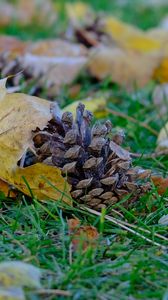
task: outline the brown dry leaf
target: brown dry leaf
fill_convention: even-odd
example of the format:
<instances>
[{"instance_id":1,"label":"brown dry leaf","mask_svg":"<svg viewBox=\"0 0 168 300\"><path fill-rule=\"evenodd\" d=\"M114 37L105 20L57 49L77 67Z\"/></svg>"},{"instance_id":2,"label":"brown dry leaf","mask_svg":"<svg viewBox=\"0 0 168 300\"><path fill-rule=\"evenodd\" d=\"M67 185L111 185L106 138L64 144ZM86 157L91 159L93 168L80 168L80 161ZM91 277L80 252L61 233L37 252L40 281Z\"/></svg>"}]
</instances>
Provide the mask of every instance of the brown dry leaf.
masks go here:
<instances>
[{"instance_id":1,"label":"brown dry leaf","mask_svg":"<svg viewBox=\"0 0 168 300\"><path fill-rule=\"evenodd\" d=\"M159 59L156 55L150 56L144 54L136 53L130 50L128 51L117 48L107 47L100 47L93 50L90 55L90 61L88 67L92 75L101 80L107 76L111 76L113 82L115 82L127 88L142 87L152 78L153 71L159 63Z\"/></svg>"},{"instance_id":2,"label":"brown dry leaf","mask_svg":"<svg viewBox=\"0 0 168 300\"><path fill-rule=\"evenodd\" d=\"M32 22L32 21L42 25L44 24L44 19L45 21L45 26L49 26L54 24L54 23L57 19L57 13L54 5L52 1L50 0L44 1L46 0L31 0L27 1L23 0L18 0L17 7L19 11L19 16L20 20L24 15L24 20L21 22L24 22L24 24L28 24Z\"/></svg>"},{"instance_id":3,"label":"brown dry leaf","mask_svg":"<svg viewBox=\"0 0 168 300\"><path fill-rule=\"evenodd\" d=\"M18 167L17 163L21 158L27 149L32 147L32 130L34 130L38 127L43 130L47 123L52 117L50 111L50 102L36 97L32 97L24 94L7 94L5 87L6 79L0 80L0 108L1 106L0 115L0 154L1 158L0 163L0 170L1 168L0 179L12 185L22 191L26 194L31 195L25 183L22 178L23 175L26 179L35 196L39 199L44 199L49 198L57 200L62 196L64 201L69 202L68 198L59 191L64 192L68 194L70 189L65 180L61 175L61 171L57 168L41 164L40 163L23 169ZM57 190L50 186L42 176L43 176L60 191Z\"/></svg>"},{"instance_id":4,"label":"brown dry leaf","mask_svg":"<svg viewBox=\"0 0 168 300\"><path fill-rule=\"evenodd\" d=\"M0 26L4 26L8 25L11 21L12 19L12 15L14 15L15 11L14 5L13 5L10 3L8 3L4 0L4 1L2 0L0 4Z\"/></svg>"},{"instance_id":5,"label":"brown dry leaf","mask_svg":"<svg viewBox=\"0 0 168 300\"><path fill-rule=\"evenodd\" d=\"M157 187L157 192L158 190L159 195L162 195L167 191L168 187L168 178L164 178L159 176L152 176L151 179L156 187Z\"/></svg>"},{"instance_id":6,"label":"brown dry leaf","mask_svg":"<svg viewBox=\"0 0 168 300\"><path fill-rule=\"evenodd\" d=\"M68 91L68 94L71 99L72 97L72 99L77 97L79 95L82 88L82 85L78 83L75 83L71 86L70 87Z\"/></svg>"},{"instance_id":7,"label":"brown dry leaf","mask_svg":"<svg viewBox=\"0 0 168 300\"><path fill-rule=\"evenodd\" d=\"M17 58L23 55L24 55L25 52L29 44L28 42L24 42L14 37L12 37L3 35L1 36L0 37L0 70L3 77L3 74L4 74L15 75L17 72L17 68L15 71L15 67L17 67ZM14 82L16 80L15 78Z\"/></svg>"},{"instance_id":8,"label":"brown dry leaf","mask_svg":"<svg viewBox=\"0 0 168 300\"><path fill-rule=\"evenodd\" d=\"M74 44L63 40L53 40L41 41L30 45L27 50L25 55L21 56L19 60L18 71L23 69L25 74L30 76L38 81L37 85L45 87L50 88L49 94L54 96L62 85L71 83L79 73L84 66L87 62L87 50L85 47L78 44Z\"/></svg>"},{"instance_id":9,"label":"brown dry leaf","mask_svg":"<svg viewBox=\"0 0 168 300\"><path fill-rule=\"evenodd\" d=\"M2 53L9 53L11 58L15 58L19 55L25 54L24 53L28 45L28 43L22 41L14 37L2 35L1 37L0 35L0 55L2 55Z\"/></svg>"},{"instance_id":10,"label":"brown dry leaf","mask_svg":"<svg viewBox=\"0 0 168 300\"><path fill-rule=\"evenodd\" d=\"M69 219L68 222L69 233L72 237L72 243L73 249L74 251L78 249L82 244L82 249L85 250L89 247L89 246L94 247L96 246L96 242L99 236L99 234L97 230L94 226L84 226L80 225L80 220L78 219Z\"/></svg>"},{"instance_id":11,"label":"brown dry leaf","mask_svg":"<svg viewBox=\"0 0 168 300\"><path fill-rule=\"evenodd\" d=\"M27 51L33 55L36 55L41 57L45 56L46 57L57 57L61 58L62 57L77 58L82 56L86 56L87 52L86 48L78 44L72 43L69 42L64 40L58 39L49 39L47 40L39 41L32 44L30 46Z\"/></svg>"}]
</instances>

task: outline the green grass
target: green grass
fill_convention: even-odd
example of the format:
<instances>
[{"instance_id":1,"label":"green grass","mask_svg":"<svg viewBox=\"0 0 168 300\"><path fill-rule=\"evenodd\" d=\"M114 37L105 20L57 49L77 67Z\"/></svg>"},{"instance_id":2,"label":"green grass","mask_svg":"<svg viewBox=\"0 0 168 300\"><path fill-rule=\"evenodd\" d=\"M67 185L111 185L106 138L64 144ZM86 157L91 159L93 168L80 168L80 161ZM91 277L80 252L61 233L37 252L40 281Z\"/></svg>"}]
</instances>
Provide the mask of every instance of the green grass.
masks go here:
<instances>
[{"instance_id":1,"label":"green grass","mask_svg":"<svg viewBox=\"0 0 168 300\"><path fill-rule=\"evenodd\" d=\"M114 211L113 218L117 219L118 225L110 221L83 210L79 207L73 208L64 208L61 203L50 201L40 203L34 199L25 198L22 194L15 201L0 195L0 261L19 260L31 263L44 270L42 284L45 289L62 289L70 292L71 296L60 296L59 299L68 299L81 300L85 299L112 300L157 299L168 300L168 267L167 240L163 240L167 237L168 226L159 226L158 221L161 216L168 214L167 195L160 197L154 187L151 192L137 201L133 207L128 210L123 208L122 203L118 204L122 216L117 215ZM140 123L135 124L126 118L109 115L115 128L124 128L126 135L125 146L135 153L151 153L155 151L157 137L150 131L141 126L140 122L148 122L149 126L159 132L165 121L159 117L156 109L152 106L151 97L155 83L152 83L144 89L130 94L112 83L107 79L100 83L91 82L83 73L77 82L82 82L82 89L77 97L78 99L85 98L92 92L102 95L108 93L108 107L112 109L133 117ZM129 5L122 10L115 1L87 1L92 4L94 8L112 13L131 23L145 29L157 25L168 9L161 8L157 10L151 7L145 8L141 3L137 4L131 1ZM72 254L71 249L71 238L68 233L67 218L78 217L84 225L92 224L97 228L100 234L97 246L84 252L80 249ZM58 25L57 31L54 27L51 31L45 28L23 28L17 24L1 29L1 32L19 36L24 39L33 39L55 37L65 26L66 20L62 19ZM134 160L134 164L149 168L155 173L166 176L168 167L167 157L160 157L156 159L144 159L143 156ZM35 300L44 299L57 299L56 295L46 295L38 296L34 291L26 291L27 299ZM60 97L63 106L72 101L69 94L68 88L64 88ZM122 220L127 221L128 230L124 229L121 225ZM130 224L137 227L130 229ZM28 86L24 90L29 91ZM41 96L45 96L44 90ZM118 209L115 205L112 209Z\"/></svg>"},{"instance_id":2,"label":"green grass","mask_svg":"<svg viewBox=\"0 0 168 300\"><path fill-rule=\"evenodd\" d=\"M135 299L163 299L167 286L167 276L168 258L166 252L158 247L151 245L144 240L126 232L120 228L115 226L109 222L105 221L103 233L100 234L98 246L94 249L89 248L83 255L80 250L74 254L72 262L70 262L70 238L68 234L66 219L74 215L80 218L83 224L94 224L99 230L100 226L100 218L76 209L70 209L63 212L56 202L49 202L42 205L36 201L31 204L25 201L17 201L13 203L6 200L1 197L0 207L2 210L0 225L1 234L0 243L1 254L0 261L9 260L22 260L36 265L45 270L43 281L44 288L57 288L69 291L73 295L67 299L127 299L131 296ZM144 217L134 216L132 212L125 212L125 218L130 222L136 222L137 225L145 228L151 231L151 239L160 242L159 238L153 239L154 233L166 234L166 229L156 224L159 216L164 210L164 200L158 200L160 203L160 213L154 213ZM46 212L46 207L54 216L54 218L50 216ZM33 299L33 293L28 292L29 299ZM43 299L57 299L49 297ZM149 237L146 233L144 236Z\"/></svg>"}]
</instances>

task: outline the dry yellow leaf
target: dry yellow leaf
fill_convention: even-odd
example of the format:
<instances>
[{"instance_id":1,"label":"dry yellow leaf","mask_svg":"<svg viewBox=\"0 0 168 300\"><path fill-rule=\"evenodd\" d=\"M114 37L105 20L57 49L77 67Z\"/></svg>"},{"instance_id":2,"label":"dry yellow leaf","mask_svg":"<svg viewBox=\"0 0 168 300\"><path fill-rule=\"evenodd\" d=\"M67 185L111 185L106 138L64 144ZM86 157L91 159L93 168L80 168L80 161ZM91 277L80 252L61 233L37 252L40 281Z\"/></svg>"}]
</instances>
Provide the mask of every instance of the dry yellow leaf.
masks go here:
<instances>
[{"instance_id":1,"label":"dry yellow leaf","mask_svg":"<svg viewBox=\"0 0 168 300\"><path fill-rule=\"evenodd\" d=\"M51 199L60 200L60 199L68 203L69 202L70 204L70 195L68 195L69 187L68 183L65 180L61 175L61 171L58 168L41 163L38 163L31 166L24 168L19 168L15 171L13 173L13 185L24 193L30 195L28 188L23 180L23 177L25 177L33 195L34 195L39 199ZM55 188L51 186L51 185L55 186ZM64 195L64 191L65 193L67 195Z\"/></svg>"},{"instance_id":2,"label":"dry yellow leaf","mask_svg":"<svg viewBox=\"0 0 168 300\"><path fill-rule=\"evenodd\" d=\"M37 164L23 169L18 167L17 163L28 148L33 146L31 141L32 135L32 130L34 130L38 127L42 130L51 118L50 107L50 102L39 98L30 96L23 94L7 94L5 87L6 79L0 80L0 154L1 158L0 163L0 179L12 185L22 191L26 194L31 195L26 184L22 178L23 175L26 179L35 196L39 199L44 199L49 198L57 200L61 197L62 201L70 202L66 195L62 195L61 191L64 192L69 193L69 187L66 183L65 179L61 176L60 170L55 167L48 166L41 164ZM46 180L50 181L58 190L55 189L48 184ZM43 175L46 179L42 179Z\"/></svg>"},{"instance_id":3,"label":"dry yellow leaf","mask_svg":"<svg viewBox=\"0 0 168 300\"><path fill-rule=\"evenodd\" d=\"M97 25L95 25L92 16L92 26L94 23L95 29L92 33L95 41L100 44L100 40L96 40L96 27L112 38L108 40L108 44L111 44L111 51L115 52L114 45L115 44L121 52L124 51L122 57L120 57L122 63L118 64L118 58L117 61L117 66L114 66L114 60L111 67L109 59L109 54L107 54L107 59L108 63L106 65L106 59L101 59L97 67L96 65L90 70L96 69L96 74L99 73L97 77L101 79L104 78L104 71L108 75L112 73L109 69L115 69L112 75L115 81L121 84L122 78L124 76L124 85L128 86L129 84L125 78L130 76L130 81L132 81L133 76L135 73L135 80L134 84L138 83L139 86L144 86L139 81L146 82L147 77L156 79L160 82L167 82L168 80L167 72L168 42L167 31L164 29L154 28L146 32L124 22L112 16L105 16L98 21ZM67 10L69 17L78 28L79 29L81 25L79 21L80 19L84 20L83 22L87 24L87 12L90 8L79 2L78 1L76 4L67 4ZM124 73L122 77L120 68L121 65L126 67L126 69L121 71ZM148 58L137 55L148 54ZM101 64L101 71L97 70ZM131 55L133 58L133 62L131 62ZM156 70L152 67L156 65ZM128 67L128 75L126 74ZM160 65L158 68L159 62L160 59ZM154 70L154 77L152 73ZM86 31L87 34L91 33ZM93 70L93 76L95 73ZM141 63L142 65L142 71L141 68ZM132 53L128 52L132 51ZM92 65L93 67L94 61ZM128 56L128 63L127 61Z\"/></svg>"},{"instance_id":4,"label":"dry yellow leaf","mask_svg":"<svg viewBox=\"0 0 168 300\"><path fill-rule=\"evenodd\" d=\"M11 187L10 187L8 183L0 179L0 192L3 192L6 197L9 197L16 198L18 193L17 190L16 190Z\"/></svg>"},{"instance_id":5,"label":"dry yellow leaf","mask_svg":"<svg viewBox=\"0 0 168 300\"><path fill-rule=\"evenodd\" d=\"M151 37L141 30L131 25L125 23L115 18L116 17L108 16L110 17L105 17L104 21L103 19L104 25L104 29L103 27L104 32L108 33L112 38L114 40L121 46L125 48L132 49L136 50L140 52L153 52L157 51L161 49L161 42L154 37L151 36Z\"/></svg>"},{"instance_id":6,"label":"dry yellow leaf","mask_svg":"<svg viewBox=\"0 0 168 300\"><path fill-rule=\"evenodd\" d=\"M163 59L160 64L155 70L153 76L153 78L161 83L167 83L168 81L168 57L167 57L163 58Z\"/></svg>"},{"instance_id":7,"label":"dry yellow leaf","mask_svg":"<svg viewBox=\"0 0 168 300\"><path fill-rule=\"evenodd\" d=\"M108 76L111 76L113 82L117 83L124 87L128 88L143 87L152 77L155 68L157 67L159 59L156 54L151 55L136 53L130 50L123 50L118 48L110 47L101 47L93 49L90 56L90 61L88 65L90 71L92 75L101 80L102 79Z\"/></svg>"},{"instance_id":8,"label":"dry yellow leaf","mask_svg":"<svg viewBox=\"0 0 168 300\"><path fill-rule=\"evenodd\" d=\"M91 21L93 18L93 11L92 11L90 6L83 2L77 1L79 2L71 3L66 3L66 7L65 5L67 15L70 20L71 21L73 25L77 25L82 21L86 22L88 19L89 17Z\"/></svg>"},{"instance_id":9,"label":"dry yellow leaf","mask_svg":"<svg viewBox=\"0 0 168 300\"><path fill-rule=\"evenodd\" d=\"M158 66L154 71L153 78L159 82L162 83L167 83L168 81L168 37L167 30L159 28L155 28L153 29L148 31L147 34L148 36L156 39L160 42L162 46L160 52L160 62Z\"/></svg>"}]
</instances>

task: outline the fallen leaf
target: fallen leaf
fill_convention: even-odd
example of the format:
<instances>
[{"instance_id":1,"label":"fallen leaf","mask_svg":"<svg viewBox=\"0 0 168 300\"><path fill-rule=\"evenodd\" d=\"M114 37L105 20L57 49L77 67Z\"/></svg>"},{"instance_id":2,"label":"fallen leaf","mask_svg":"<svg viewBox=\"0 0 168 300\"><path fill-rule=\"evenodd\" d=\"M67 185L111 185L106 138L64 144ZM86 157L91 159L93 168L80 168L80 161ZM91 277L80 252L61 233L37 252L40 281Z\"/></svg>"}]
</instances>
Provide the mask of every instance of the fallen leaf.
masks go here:
<instances>
[{"instance_id":1,"label":"fallen leaf","mask_svg":"<svg viewBox=\"0 0 168 300\"><path fill-rule=\"evenodd\" d=\"M75 29L72 34L73 38L78 35L78 39L83 43L94 47L90 50L80 44L71 43L65 40L59 39L25 43L15 39L2 37L2 46L0 46L0 52L4 54L0 56L0 68L3 76L7 76L22 71L22 76L35 82L32 90L36 91L40 88L48 87L48 96L53 97L59 92L62 86L72 83L82 69L88 66L91 75L102 81L107 76L111 76L113 82L115 82L128 89L138 87L142 87L148 83L151 79L155 79L161 82L168 82L167 71L168 67L168 47L167 30L156 28L145 32L131 25L129 25L111 16L101 17L95 20L95 16L90 15L91 10L89 6L80 2L75 3L69 3L66 5L67 13L69 17L75 25ZM25 5L32 7L32 1L27 4L22 0L18 0L22 3L21 7ZM14 85L19 86L19 77L13 79ZM84 24L79 21L82 19L86 20L89 14L88 20ZM40 2L36 0L34 5L38 6ZM8 54L4 56L6 49Z\"/></svg>"},{"instance_id":2,"label":"fallen leaf","mask_svg":"<svg viewBox=\"0 0 168 300\"><path fill-rule=\"evenodd\" d=\"M152 77L154 69L158 64L158 57L154 55L150 56L143 54L136 53L130 50L128 51L117 48L109 47L101 46L103 47L98 47L92 50L90 56L90 60L88 64L88 67L92 75L100 80L104 79L108 76L111 76L113 82L117 83L124 87L131 89L137 87L142 87L149 82Z\"/></svg>"},{"instance_id":3,"label":"fallen leaf","mask_svg":"<svg viewBox=\"0 0 168 300\"><path fill-rule=\"evenodd\" d=\"M73 25L78 25L83 22L88 24L87 21L92 20L94 15L94 14L90 6L87 4L83 2L78 1L74 3L66 3L65 7L66 11L66 13L68 17Z\"/></svg>"},{"instance_id":4,"label":"fallen leaf","mask_svg":"<svg viewBox=\"0 0 168 300\"><path fill-rule=\"evenodd\" d=\"M24 300L26 299L24 293L23 289L18 287L14 287L3 289L5 288L0 287L0 300Z\"/></svg>"},{"instance_id":5,"label":"fallen leaf","mask_svg":"<svg viewBox=\"0 0 168 300\"><path fill-rule=\"evenodd\" d=\"M139 29L133 26L121 21L114 17L111 16L107 17L107 16L102 20L103 26L103 31L109 34L113 40L117 42L119 46L129 49L133 49L139 52L154 52L159 50L160 52L161 47L161 43L156 39L147 35L146 33Z\"/></svg>"},{"instance_id":6,"label":"fallen leaf","mask_svg":"<svg viewBox=\"0 0 168 300\"><path fill-rule=\"evenodd\" d=\"M23 180L23 177L25 177L30 188L32 193L38 198L36 199L51 199L60 200L60 199L68 203L70 203L70 195L68 194L69 188L68 184L62 176L61 174L61 170L52 166L46 165L41 163L37 163L37 164L24 168L19 168L15 171L13 173L13 184L17 189L22 191L22 192L31 196L27 186Z\"/></svg>"},{"instance_id":7,"label":"fallen leaf","mask_svg":"<svg viewBox=\"0 0 168 300\"><path fill-rule=\"evenodd\" d=\"M159 114L159 116L164 115L166 116L168 113L168 84L161 84L156 86L153 92L152 98L155 105Z\"/></svg>"},{"instance_id":8,"label":"fallen leaf","mask_svg":"<svg viewBox=\"0 0 168 300\"><path fill-rule=\"evenodd\" d=\"M41 286L40 281L41 273L40 269L30 264L25 263L20 261L10 261L6 262L1 262L0 265L0 280L1 286L6 287L21 287L36 288L40 288Z\"/></svg>"},{"instance_id":9,"label":"fallen leaf","mask_svg":"<svg viewBox=\"0 0 168 300\"><path fill-rule=\"evenodd\" d=\"M0 179L0 191L3 192L6 197L16 198L17 194L18 194L16 190L11 187L10 187L8 183L3 181L3 180Z\"/></svg>"},{"instance_id":10,"label":"fallen leaf","mask_svg":"<svg viewBox=\"0 0 168 300\"><path fill-rule=\"evenodd\" d=\"M155 28L150 29L146 31L147 36L153 39L155 39L161 43L162 44L166 44L168 40L167 34L167 30L163 29L159 27L155 27ZM163 51L165 50L163 49L162 49Z\"/></svg>"},{"instance_id":11,"label":"fallen leaf","mask_svg":"<svg viewBox=\"0 0 168 300\"><path fill-rule=\"evenodd\" d=\"M158 27L151 30L148 30L147 33L148 36L156 39L160 42L161 46L161 48L159 52L158 53L160 56L160 62L154 71L153 78L155 80L160 83L167 83L168 81L168 74L167 76L168 68L168 34L167 30Z\"/></svg>"},{"instance_id":12,"label":"fallen leaf","mask_svg":"<svg viewBox=\"0 0 168 300\"><path fill-rule=\"evenodd\" d=\"M87 49L81 45L75 43L71 43L65 40L57 39L50 39L46 41L45 40L36 42L31 44L29 48L28 47L27 52L31 53L32 55L36 55L41 57L45 56L50 57L60 58L58 59L63 60L63 58L77 58L79 59L82 55L82 57L87 55Z\"/></svg>"},{"instance_id":13,"label":"fallen leaf","mask_svg":"<svg viewBox=\"0 0 168 300\"><path fill-rule=\"evenodd\" d=\"M23 55L18 56L16 63L14 62L8 66L8 62L4 61L2 68L2 72L3 76L5 76L18 72L22 70L23 75L30 78L35 79L35 87L45 87L49 89L47 93L51 96L56 95L62 85L68 84L72 82L86 64L88 59L87 56L87 50L84 46L77 44L71 43L64 40L57 39L53 40L42 41L30 44Z\"/></svg>"},{"instance_id":14,"label":"fallen leaf","mask_svg":"<svg viewBox=\"0 0 168 300\"><path fill-rule=\"evenodd\" d=\"M82 250L86 250L89 246L94 247L96 246L96 242L99 236L97 229L93 226L84 226L80 225L80 220L78 219L69 219L68 222L69 233L72 237L72 242L73 250L75 251L81 247L82 244Z\"/></svg>"},{"instance_id":15,"label":"fallen leaf","mask_svg":"<svg viewBox=\"0 0 168 300\"><path fill-rule=\"evenodd\" d=\"M49 198L57 200L61 197L63 201L70 203L69 199L61 191L69 194L70 187L67 185L65 180L61 175L60 170L55 167L44 165L41 163L23 169L23 168L18 167L17 163L28 149L32 147L32 130L38 128L43 129L52 117L50 110L51 102L35 97L30 96L23 94L7 94L5 87L6 80L4 79L0 81L0 121L1 125L0 132L0 157L1 155L0 166L1 171L0 178L2 180L24 192L26 194L30 195L29 189L22 178L24 176L28 183L34 194L39 200ZM50 181L58 190L49 185L46 181ZM42 179L43 175L46 179Z\"/></svg>"},{"instance_id":16,"label":"fallen leaf","mask_svg":"<svg viewBox=\"0 0 168 300\"><path fill-rule=\"evenodd\" d=\"M31 0L27 1L23 0L18 0L17 6L18 16L20 19L22 24L29 24L33 22L36 22L36 24L43 25L45 19L45 27L53 25L57 19L57 13L54 5L52 1L50 0L47 1L43 0Z\"/></svg>"},{"instance_id":17,"label":"fallen leaf","mask_svg":"<svg viewBox=\"0 0 168 300\"><path fill-rule=\"evenodd\" d=\"M24 42L14 37L3 35L1 36L0 37L0 56L3 53L7 55L9 53L10 58L13 59L19 55L25 54L24 53L25 51L28 46L28 43L26 42Z\"/></svg>"},{"instance_id":18,"label":"fallen leaf","mask_svg":"<svg viewBox=\"0 0 168 300\"><path fill-rule=\"evenodd\" d=\"M160 196L161 195L162 195L167 191L168 187L168 178L164 178L159 176L152 176L151 179L154 184L157 188L157 190Z\"/></svg>"},{"instance_id":19,"label":"fallen leaf","mask_svg":"<svg viewBox=\"0 0 168 300\"><path fill-rule=\"evenodd\" d=\"M168 31L168 15L167 15L164 17L163 18L160 23L159 26L166 31Z\"/></svg>"},{"instance_id":20,"label":"fallen leaf","mask_svg":"<svg viewBox=\"0 0 168 300\"><path fill-rule=\"evenodd\" d=\"M99 19L96 19L96 23L97 27L95 30L99 28L101 33L107 34L111 39L111 44L115 42L117 46L121 48L135 50L142 53L146 53L157 52L161 50L163 41L157 34L156 37L152 30L146 32L134 26L122 21L118 19L113 16L108 16L106 15L102 17L99 16ZM82 25L86 25L88 28L88 24L94 27L95 15L91 9L88 5L80 2L74 3L68 3L66 6L66 11L69 18L71 22L74 26L80 30ZM89 30L82 33L86 34L85 35L89 34ZM163 37L166 37L165 33ZM85 28L82 29L85 30Z\"/></svg>"},{"instance_id":21,"label":"fallen leaf","mask_svg":"<svg viewBox=\"0 0 168 300\"><path fill-rule=\"evenodd\" d=\"M45 22L45 26L49 26L53 24L56 20L57 19L57 15L54 4L49 0L48 1L42 0L31 0L27 1L23 0L18 0L13 3L12 2L7 3L6 1L1 0L0 19L0 25L3 26L9 25L11 23L16 22L22 25L28 25L35 22L42 25L44 24L44 20L48 20Z\"/></svg>"},{"instance_id":22,"label":"fallen leaf","mask_svg":"<svg viewBox=\"0 0 168 300\"><path fill-rule=\"evenodd\" d=\"M158 224L165 225L167 226L168 224L168 215L164 215L159 219Z\"/></svg>"},{"instance_id":23,"label":"fallen leaf","mask_svg":"<svg viewBox=\"0 0 168 300\"><path fill-rule=\"evenodd\" d=\"M76 98L79 94L81 90L82 87L81 84L73 84L69 89L68 94L70 98Z\"/></svg>"},{"instance_id":24,"label":"fallen leaf","mask_svg":"<svg viewBox=\"0 0 168 300\"><path fill-rule=\"evenodd\" d=\"M55 95L59 90L62 85L68 84L72 82L77 76L87 62L87 51L84 47L77 44L73 44L63 40L52 40L45 42L39 42L32 46L29 50L27 54L22 58L21 63L21 68L25 69L27 74L35 78L40 78L39 85L49 87L53 90L49 92L51 96L51 93Z\"/></svg>"},{"instance_id":25,"label":"fallen leaf","mask_svg":"<svg viewBox=\"0 0 168 300\"><path fill-rule=\"evenodd\" d=\"M26 299L23 288L26 287L30 289L36 289L41 288L40 278L41 276L41 270L38 268L30 264L25 263L20 261L9 261L5 262L1 262L0 265L0 300L24 300Z\"/></svg>"},{"instance_id":26,"label":"fallen leaf","mask_svg":"<svg viewBox=\"0 0 168 300\"><path fill-rule=\"evenodd\" d=\"M18 63L17 64L17 59L18 57L23 55L25 52L29 44L28 42L24 42L14 37L12 37L3 35L1 36L0 37L0 69L3 77L3 74L15 75L17 72L15 69ZM11 73L10 71L11 69Z\"/></svg>"},{"instance_id":27,"label":"fallen leaf","mask_svg":"<svg viewBox=\"0 0 168 300\"><path fill-rule=\"evenodd\" d=\"M147 31L144 31L132 25L126 23L112 16L106 16L100 17L96 19L92 16L92 21L89 27L87 23L83 21L82 27L80 22L75 22L76 26L76 30L74 33L79 41L86 45L87 47L108 45L111 52L112 57L116 51L115 47L119 49L120 53L119 55L122 62L125 61L126 70L128 69L131 78L133 77L131 73L136 72L135 80L134 84L138 83L137 78L139 72L139 77L146 78L148 76L161 82L168 82L167 70L168 68L168 45L167 30L159 28L154 28ZM103 63L101 61L101 68L97 77L101 79L105 77L100 75L104 70L110 69L110 59L108 69L105 60L104 63L104 68L102 67ZM114 74L114 81L121 83L122 79L116 79ZM85 19L85 13L81 16ZM112 62L111 70L113 67L114 62ZM131 62L131 55L133 58L133 62ZM121 70L119 65L117 71ZM147 57L142 54L148 54ZM121 58L121 50L123 54ZM141 63L143 71L141 71ZM114 72L116 75L116 67ZM120 74L120 78L122 78L122 74ZM76 14L74 9L74 16ZM129 60L127 62L126 56ZM148 68L149 72L146 72ZM72 17L74 20L75 16Z\"/></svg>"},{"instance_id":28,"label":"fallen leaf","mask_svg":"<svg viewBox=\"0 0 168 300\"><path fill-rule=\"evenodd\" d=\"M168 121L161 130L160 130L157 141L157 149L160 150L168 148Z\"/></svg>"},{"instance_id":29,"label":"fallen leaf","mask_svg":"<svg viewBox=\"0 0 168 300\"><path fill-rule=\"evenodd\" d=\"M15 9L13 5L10 3L8 3L4 0L4 1L2 0L0 6L1 4L0 15L0 24L1 26L5 26L9 24L10 23L12 19L12 15L15 13Z\"/></svg>"},{"instance_id":30,"label":"fallen leaf","mask_svg":"<svg viewBox=\"0 0 168 300\"><path fill-rule=\"evenodd\" d=\"M165 59L164 57L158 67L154 70L153 78L157 81L161 83L168 83L168 57L165 57Z\"/></svg>"}]
</instances>

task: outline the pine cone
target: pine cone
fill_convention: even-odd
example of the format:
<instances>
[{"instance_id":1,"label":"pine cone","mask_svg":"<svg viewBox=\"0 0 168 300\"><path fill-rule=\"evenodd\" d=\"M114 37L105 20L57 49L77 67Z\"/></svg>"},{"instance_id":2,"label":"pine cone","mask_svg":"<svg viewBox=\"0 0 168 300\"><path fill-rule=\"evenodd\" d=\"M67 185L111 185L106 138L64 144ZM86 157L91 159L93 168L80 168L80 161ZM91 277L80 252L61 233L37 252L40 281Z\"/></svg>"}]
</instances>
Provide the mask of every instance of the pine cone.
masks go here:
<instances>
[{"instance_id":1,"label":"pine cone","mask_svg":"<svg viewBox=\"0 0 168 300\"><path fill-rule=\"evenodd\" d=\"M140 183L141 180L149 177L149 171L137 167L133 167L130 153L126 150L122 148L120 144L123 139L123 134L119 137L115 134L114 138L110 140L112 126L110 121L106 121L103 125L98 123L91 127L92 113L86 110L84 105L80 103L77 108L76 115L76 120L74 121L71 112L64 112L61 118L55 116L48 124L46 128L41 132L38 128L33 134L33 140L37 156L39 161L59 167L62 171L63 176L67 176L67 180L72 186L71 194L73 199L80 203L83 203L99 211L102 207L106 207L116 203L125 197L130 194L130 199L123 203L127 205L149 190L150 186L149 182Z\"/></svg>"}]
</instances>

